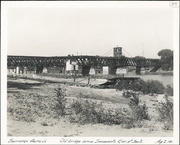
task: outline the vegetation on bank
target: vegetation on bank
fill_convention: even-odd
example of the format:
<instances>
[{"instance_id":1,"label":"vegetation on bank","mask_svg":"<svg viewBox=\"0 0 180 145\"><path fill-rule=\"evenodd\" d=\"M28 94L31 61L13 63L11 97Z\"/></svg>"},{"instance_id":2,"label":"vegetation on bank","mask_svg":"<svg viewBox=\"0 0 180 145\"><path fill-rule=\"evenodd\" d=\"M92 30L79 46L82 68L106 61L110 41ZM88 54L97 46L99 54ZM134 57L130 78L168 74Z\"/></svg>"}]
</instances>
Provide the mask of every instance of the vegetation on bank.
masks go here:
<instances>
[{"instance_id":1,"label":"vegetation on bank","mask_svg":"<svg viewBox=\"0 0 180 145\"><path fill-rule=\"evenodd\" d=\"M110 125L116 124L121 125L126 128L143 127L143 121L147 120L151 120L152 118L149 113L149 109L145 103L140 103L140 96L138 91L140 90L144 93L158 93L162 91L166 93L166 97L165 102L160 102L157 106L158 117L158 121L162 122L164 125L164 129L168 130L173 128L173 103L169 100L168 95L173 96L173 89L169 86L165 88L157 81L150 81L146 82L142 81L136 82L130 86L135 89L129 93L123 93L122 97L123 97L129 100L128 107L124 108L119 107L115 109L113 108L109 108L105 107L102 103L98 103L95 98L100 97L95 95L97 94L92 93L91 96L85 93L81 93L80 97L70 102L66 93L66 89L60 86L54 89L53 97L41 95L34 93L24 95L18 94L13 95L8 93L8 113L12 118L16 120L20 120L28 122L34 122L38 120L48 119L53 118L58 119L64 117L68 119L71 123L88 124L94 124L98 123ZM46 125L48 124L43 122L42 125Z\"/></svg>"},{"instance_id":2,"label":"vegetation on bank","mask_svg":"<svg viewBox=\"0 0 180 145\"><path fill-rule=\"evenodd\" d=\"M54 89L55 97L54 99L56 103L55 104L54 109L58 112L56 113L60 116L62 116L66 114L66 103L67 99L64 97L66 96L65 92L66 90L61 88L61 87L56 88L58 89Z\"/></svg>"},{"instance_id":3,"label":"vegetation on bank","mask_svg":"<svg viewBox=\"0 0 180 145\"><path fill-rule=\"evenodd\" d=\"M171 70L173 70L173 51L169 49L164 49L158 52L158 57L159 55L161 57L160 62L161 60L161 66L162 70L166 71Z\"/></svg>"},{"instance_id":4,"label":"vegetation on bank","mask_svg":"<svg viewBox=\"0 0 180 145\"><path fill-rule=\"evenodd\" d=\"M148 113L147 108L138 104L131 104L131 108L129 109L107 109L100 104L88 100L84 100L80 99L82 100L77 100L72 103L71 107L73 111L73 113L69 116L70 122L76 123L85 124L91 123L89 124L100 123L109 125L118 124L116 125L121 125L126 128L139 127L141 126L141 121L145 119L150 119L146 116L148 116Z\"/></svg>"},{"instance_id":5,"label":"vegetation on bank","mask_svg":"<svg viewBox=\"0 0 180 145\"><path fill-rule=\"evenodd\" d=\"M172 102L169 100L167 94L165 97L165 102L160 102L158 106L157 105L158 117L159 115L158 119L161 123L162 121L164 125L164 129L167 130L172 130L173 128L173 102Z\"/></svg>"},{"instance_id":6,"label":"vegetation on bank","mask_svg":"<svg viewBox=\"0 0 180 145\"><path fill-rule=\"evenodd\" d=\"M165 90L165 88L161 82L156 80L153 80L145 81L141 79L137 80L135 80L129 83L128 81L121 83L118 84L117 87L118 90L123 90L123 89L127 90L131 90L141 92L144 94L155 94L153 93L159 94L163 94Z\"/></svg>"},{"instance_id":7,"label":"vegetation on bank","mask_svg":"<svg viewBox=\"0 0 180 145\"><path fill-rule=\"evenodd\" d=\"M151 120L151 117L148 112L148 108L145 103L141 104L140 103L139 97L140 97L138 93L132 91L130 95L127 97L126 95L126 98L130 98L129 104L129 108L117 109L107 109L100 103L94 102L90 100L87 100L87 98L79 98L73 101L70 106L71 112L67 119L69 119L71 123L88 124L92 124L99 123L111 125L114 124L121 125L126 128L141 127L142 127L142 121L145 120ZM165 96L165 102L159 102L156 108L158 112L158 121L162 122L164 125L164 129L168 130L172 130L173 128L173 102L170 101L167 94ZM60 94L63 95L60 97L64 98L64 94ZM91 97L96 99L96 96ZM55 96L59 98L58 94ZM59 111L59 108L55 109ZM62 102L60 103L64 103L66 102ZM62 106L66 106L65 104ZM60 90L62 89L57 89ZM60 101L63 99L59 100ZM64 112L64 107L63 110Z\"/></svg>"}]
</instances>

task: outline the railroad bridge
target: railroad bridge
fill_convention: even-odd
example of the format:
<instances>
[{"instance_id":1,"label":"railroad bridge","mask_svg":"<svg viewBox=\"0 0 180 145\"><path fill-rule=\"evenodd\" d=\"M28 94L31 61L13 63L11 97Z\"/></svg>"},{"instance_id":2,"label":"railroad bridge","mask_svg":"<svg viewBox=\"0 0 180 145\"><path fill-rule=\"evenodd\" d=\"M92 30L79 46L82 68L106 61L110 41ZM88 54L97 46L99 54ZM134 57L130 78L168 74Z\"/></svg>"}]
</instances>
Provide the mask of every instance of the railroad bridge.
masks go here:
<instances>
[{"instance_id":1,"label":"railroad bridge","mask_svg":"<svg viewBox=\"0 0 180 145\"><path fill-rule=\"evenodd\" d=\"M126 57L122 55L122 47L114 48L114 55L113 57L93 56L87 56L83 55L75 56L57 56L51 57L31 56L16 56L8 55L7 58L7 63L8 69L14 69L15 72L18 73L21 71L21 73L27 73L27 71L38 73L42 73L45 68L57 68L59 72L60 73L64 74L68 71L67 70L68 61L70 65L74 63L81 71L81 74L85 76L85 75L89 75L90 69L94 69L95 74L99 73L102 69L104 67L108 67L108 73L111 74L116 74L117 69L120 68L130 66L135 66L136 68L136 73L139 74L142 67L153 67L155 71L160 67L160 60L158 59L149 59L145 58L141 59L137 59L136 57ZM75 71L75 66L74 69Z\"/></svg>"}]
</instances>

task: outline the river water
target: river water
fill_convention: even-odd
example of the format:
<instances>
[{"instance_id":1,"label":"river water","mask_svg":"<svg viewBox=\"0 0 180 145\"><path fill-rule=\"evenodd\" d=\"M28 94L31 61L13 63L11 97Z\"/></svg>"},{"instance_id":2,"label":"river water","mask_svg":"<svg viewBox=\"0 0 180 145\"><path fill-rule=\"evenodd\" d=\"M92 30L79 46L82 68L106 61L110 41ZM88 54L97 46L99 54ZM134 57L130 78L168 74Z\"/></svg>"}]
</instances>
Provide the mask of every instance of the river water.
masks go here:
<instances>
[{"instance_id":1,"label":"river water","mask_svg":"<svg viewBox=\"0 0 180 145\"><path fill-rule=\"evenodd\" d=\"M163 83L164 86L170 85L173 86L173 75L127 75L128 77L132 76L135 77L139 77L144 80L146 81L149 80L157 80ZM179 81L178 79L177 81Z\"/></svg>"}]
</instances>

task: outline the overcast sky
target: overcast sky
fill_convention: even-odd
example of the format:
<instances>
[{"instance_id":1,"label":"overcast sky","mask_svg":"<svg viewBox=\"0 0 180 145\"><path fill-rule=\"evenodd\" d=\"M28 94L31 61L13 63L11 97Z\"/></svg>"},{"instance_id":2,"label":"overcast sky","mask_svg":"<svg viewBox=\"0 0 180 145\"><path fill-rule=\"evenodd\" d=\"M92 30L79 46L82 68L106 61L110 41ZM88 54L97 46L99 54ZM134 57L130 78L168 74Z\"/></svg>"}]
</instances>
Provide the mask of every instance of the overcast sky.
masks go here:
<instances>
[{"instance_id":1,"label":"overcast sky","mask_svg":"<svg viewBox=\"0 0 180 145\"><path fill-rule=\"evenodd\" d=\"M8 17L7 21L8 35L8 55L50 56L65 56L69 54L80 55L104 55L107 51L110 57L113 55L113 47L122 46L124 50L123 53L126 56L132 56L143 55L149 58L158 58L157 53L163 49L173 49L173 12L172 8L145 8L111 7L110 5L105 7L98 7L94 6L88 7L78 7L74 6L68 7L68 3L66 7L27 7L29 6L23 7L8 8Z\"/></svg>"}]
</instances>

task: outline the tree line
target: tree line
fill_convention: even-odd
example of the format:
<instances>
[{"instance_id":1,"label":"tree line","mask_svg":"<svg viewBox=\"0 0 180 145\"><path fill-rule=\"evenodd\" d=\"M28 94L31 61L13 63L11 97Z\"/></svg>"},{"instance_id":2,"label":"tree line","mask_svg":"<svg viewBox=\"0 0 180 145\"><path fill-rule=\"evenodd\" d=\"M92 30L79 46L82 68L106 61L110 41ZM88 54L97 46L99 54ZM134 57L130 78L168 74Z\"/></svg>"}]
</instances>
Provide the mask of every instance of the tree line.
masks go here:
<instances>
[{"instance_id":1,"label":"tree line","mask_svg":"<svg viewBox=\"0 0 180 145\"><path fill-rule=\"evenodd\" d=\"M168 71L173 70L173 51L169 49L164 49L160 51L159 51L157 55L160 56L161 69L165 71ZM138 61L137 62L144 59L146 58L141 56L137 56L134 58Z\"/></svg>"}]
</instances>

